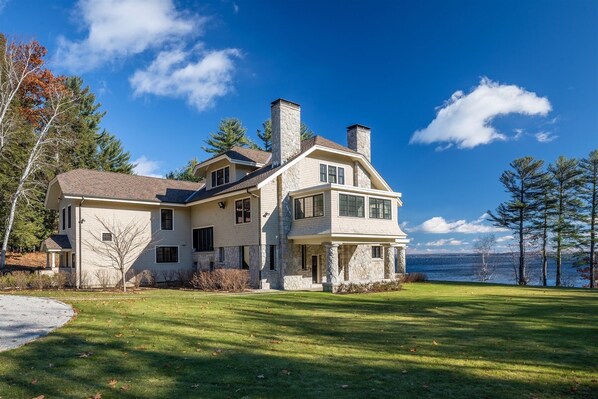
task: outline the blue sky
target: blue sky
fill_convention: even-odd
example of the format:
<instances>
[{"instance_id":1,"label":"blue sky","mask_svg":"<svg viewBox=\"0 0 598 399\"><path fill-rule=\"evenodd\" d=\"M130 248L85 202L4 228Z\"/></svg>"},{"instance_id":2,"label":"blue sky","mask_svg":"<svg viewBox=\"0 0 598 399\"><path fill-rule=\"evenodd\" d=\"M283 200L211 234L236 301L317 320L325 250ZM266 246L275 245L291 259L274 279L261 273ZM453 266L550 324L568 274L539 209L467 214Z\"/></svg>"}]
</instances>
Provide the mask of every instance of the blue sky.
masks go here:
<instances>
[{"instance_id":1,"label":"blue sky","mask_svg":"<svg viewBox=\"0 0 598 399\"><path fill-rule=\"evenodd\" d=\"M84 77L107 112L103 126L118 136L139 164L139 173L159 175L183 165L191 157L206 158L200 147L222 117L240 117L251 136L269 115L269 101L282 97L302 104L302 118L316 133L345 144L345 127L358 122L372 127L372 161L395 190L403 193L404 205L399 215L412 240L411 252L467 252L478 235L494 232L504 246L508 233L494 230L481 216L507 198L497 178L512 160L527 154L551 162L558 156L583 157L598 146L598 1L450 1L428 2L386 1L381 2L259 1L54 1L0 0L0 32L22 39L36 38L48 48L51 69Z\"/></svg>"}]
</instances>

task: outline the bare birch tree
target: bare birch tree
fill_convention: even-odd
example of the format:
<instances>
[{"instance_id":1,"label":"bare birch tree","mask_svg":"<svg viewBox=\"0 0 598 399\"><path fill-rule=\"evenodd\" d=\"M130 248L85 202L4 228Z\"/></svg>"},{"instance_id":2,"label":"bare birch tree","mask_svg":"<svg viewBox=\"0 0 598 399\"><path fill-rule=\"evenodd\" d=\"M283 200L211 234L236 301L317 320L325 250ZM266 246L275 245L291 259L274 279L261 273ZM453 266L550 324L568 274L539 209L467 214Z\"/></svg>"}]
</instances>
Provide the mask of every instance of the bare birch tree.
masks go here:
<instances>
[{"instance_id":1,"label":"bare birch tree","mask_svg":"<svg viewBox=\"0 0 598 399\"><path fill-rule=\"evenodd\" d=\"M135 219L126 224L118 223L110 223L103 219L96 217L103 229L111 237L103 237L100 235L92 235L92 239L85 241L85 245L111 263L107 266L103 263L99 265L105 267L110 267L118 271L120 275L120 283L124 292L126 292L126 277L127 273L135 261L140 255L154 246L158 242L150 238L148 241L147 232L151 232L151 227L148 222L147 224Z\"/></svg>"},{"instance_id":2,"label":"bare birch tree","mask_svg":"<svg viewBox=\"0 0 598 399\"><path fill-rule=\"evenodd\" d=\"M477 269L476 274L479 280L483 282L489 281L493 276L495 269L495 265L491 258L494 253L496 244L496 238L494 234L491 234L482 236L477 239L473 247L475 252L480 255L480 262Z\"/></svg>"},{"instance_id":3,"label":"bare birch tree","mask_svg":"<svg viewBox=\"0 0 598 399\"><path fill-rule=\"evenodd\" d=\"M59 124L60 117L72 106L74 100L71 94L66 88L62 79L51 77L45 82L40 106L36 107L29 115L33 125L34 140L33 144L28 150L27 160L21 172L16 188L10 197L10 203L8 215L5 224L5 228L1 251L0 268L5 268L6 253L10 236L14 222L16 209L20 200L30 201L30 196L37 190L41 189L41 183L35 177L36 173L45 167L52 152L51 150L65 141L62 136Z\"/></svg>"}]
</instances>

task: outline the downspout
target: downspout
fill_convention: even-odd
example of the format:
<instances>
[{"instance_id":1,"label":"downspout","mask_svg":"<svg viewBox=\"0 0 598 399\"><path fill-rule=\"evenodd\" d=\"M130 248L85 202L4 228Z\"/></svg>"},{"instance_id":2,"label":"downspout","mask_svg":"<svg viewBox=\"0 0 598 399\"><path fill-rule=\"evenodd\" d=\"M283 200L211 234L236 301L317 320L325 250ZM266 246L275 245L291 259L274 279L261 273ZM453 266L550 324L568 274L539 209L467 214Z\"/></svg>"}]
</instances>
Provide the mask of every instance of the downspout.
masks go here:
<instances>
[{"instance_id":1,"label":"downspout","mask_svg":"<svg viewBox=\"0 0 598 399\"><path fill-rule=\"evenodd\" d=\"M78 222L79 226L78 249L78 253L77 257L78 261L77 263L76 278L76 289L80 289L81 285L82 263L82 225L84 221L82 218L82 206L86 199L82 196L80 201L79 208L79 218Z\"/></svg>"}]
</instances>

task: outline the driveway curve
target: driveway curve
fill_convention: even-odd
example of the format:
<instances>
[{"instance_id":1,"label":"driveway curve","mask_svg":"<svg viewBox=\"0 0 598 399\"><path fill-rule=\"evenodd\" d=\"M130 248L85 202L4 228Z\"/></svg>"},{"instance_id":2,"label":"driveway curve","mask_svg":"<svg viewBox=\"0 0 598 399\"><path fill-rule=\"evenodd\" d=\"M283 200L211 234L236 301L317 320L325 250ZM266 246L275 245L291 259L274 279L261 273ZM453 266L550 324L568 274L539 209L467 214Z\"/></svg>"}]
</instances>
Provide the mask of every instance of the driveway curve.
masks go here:
<instances>
[{"instance_id":1,"label":"driveway curve","mask_svg":"<svg viewBox=\"0 0 598 399\"><path fill-rule=\"evenodd\" d=\"M0 352L19 347L38 338L46 335L55 329L62 326L74 316L74 311L72 307L64 303L52 299L24 296L4 295L0 295Z\"/></svg>"}]
</instances>

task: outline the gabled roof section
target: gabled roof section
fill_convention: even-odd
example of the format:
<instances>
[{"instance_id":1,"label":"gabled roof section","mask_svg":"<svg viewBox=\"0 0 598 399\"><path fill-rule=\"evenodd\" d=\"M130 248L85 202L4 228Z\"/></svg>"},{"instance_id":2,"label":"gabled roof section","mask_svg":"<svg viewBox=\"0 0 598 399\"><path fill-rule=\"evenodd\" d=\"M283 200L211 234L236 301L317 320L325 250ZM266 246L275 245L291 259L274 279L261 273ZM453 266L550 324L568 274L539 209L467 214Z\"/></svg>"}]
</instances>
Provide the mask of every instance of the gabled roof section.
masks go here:
<instances>
[{"instance_id":1,"label":"gabled roof section","mask_svg":"<svg viewBox=\"0 0 598 399\"><path fill-rule=\"evenodd\" d=\"M356 154L358 154L357 152L349 148L332 141L321 136L316 136L306 139L301 142L301 151L302 153L308 150L312 147L317 145L318 146L330 148L335 150L344 151Z\"/></svg>"},{"instance_id":2,"label":"gabled roof section","mask_svg":"<svg viewBox=\"0 0 598 399\"><path fill-rule=\"evenodd\" d=\"M204 185L199 183L125 174L84 169L76 169L57 176L55 180L59 185L63 195L81 196L86 197L127 200L138 201L176 203L184 204L187 198Z\"/></svg>"},{"instance_id":3,"label":"gabled roof section","mask_svg":"<svg viewBox=\"0 0 598 399\"><path fill-rule=\"evenodd\" d=\"M53 235L43 241L41 247L42 251L56 251L72 249L70 241L67 235L60 235L56 234L58 235Z\"/></svg>"},{"instance_id":4,"label":"gabled roof section","mask_svg":"<svg viewBox=\"0 0 598 399\"><path fill-rule=\"evenodd\" d=\"M205 168L211 164L223 160L227 160L231 163L243 164L257 167L261 167L265 165L270 161L271 153L269 152L237 146L236 146L221 154L216 155L208 159L197 164L194 169L194 174L197 175L197 172Z\"/></svg>"}]
</instances>

